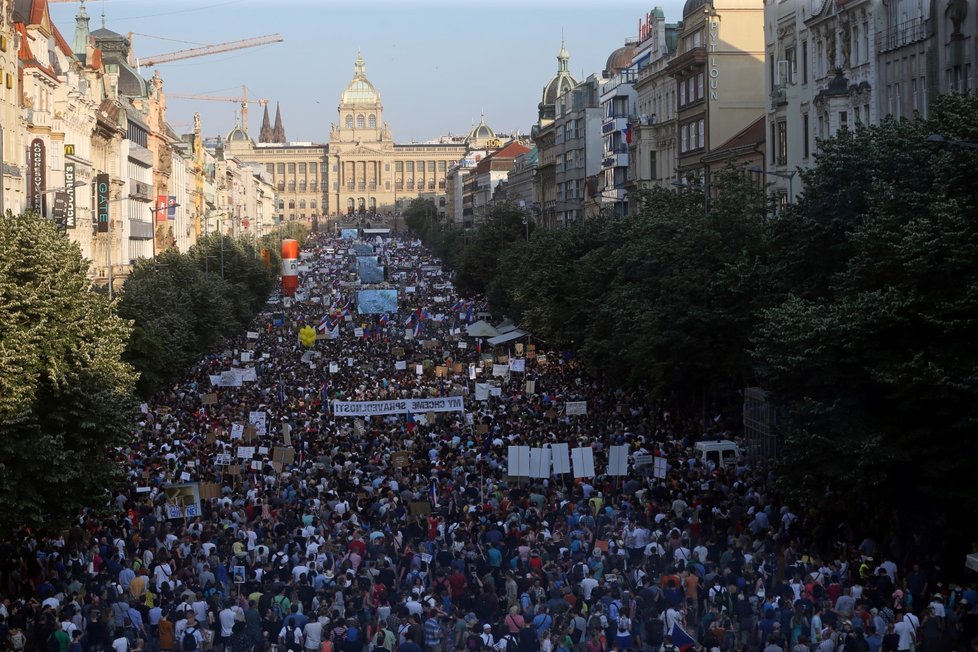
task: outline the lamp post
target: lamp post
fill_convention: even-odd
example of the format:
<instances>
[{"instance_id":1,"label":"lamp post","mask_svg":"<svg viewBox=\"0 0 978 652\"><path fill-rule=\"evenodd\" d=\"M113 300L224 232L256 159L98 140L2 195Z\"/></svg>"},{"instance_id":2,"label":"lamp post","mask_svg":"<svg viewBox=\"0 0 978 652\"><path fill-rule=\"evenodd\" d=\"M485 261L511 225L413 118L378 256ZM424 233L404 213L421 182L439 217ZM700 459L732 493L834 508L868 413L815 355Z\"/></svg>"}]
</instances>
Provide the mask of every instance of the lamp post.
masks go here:
<instances>
[{"instance_id":1,"label":"lamp post","mask_svg":"<svg viewBox=\"0 0 978 652\"><path fill-rule=\"evenodd\" d=\"M932 133L927 136L926 139L930 143L951 145L971 149L978 149L978 143L962 140L951 139L936 133Z\"/></svg>"},{"instance_id":2,"label":"lamp post","mask_svg":"<svg viewBox=\"0 0 978 652\"><path fill-rule=\"evenodd\" d=\"M747 168L748 171L787 179L789 183L789 189L788 193L789 197L789 203L794 203L793 180L798 170L793 170L789 172L773 171L765 170L755 166Z\"/></svg>"}]
</instances>

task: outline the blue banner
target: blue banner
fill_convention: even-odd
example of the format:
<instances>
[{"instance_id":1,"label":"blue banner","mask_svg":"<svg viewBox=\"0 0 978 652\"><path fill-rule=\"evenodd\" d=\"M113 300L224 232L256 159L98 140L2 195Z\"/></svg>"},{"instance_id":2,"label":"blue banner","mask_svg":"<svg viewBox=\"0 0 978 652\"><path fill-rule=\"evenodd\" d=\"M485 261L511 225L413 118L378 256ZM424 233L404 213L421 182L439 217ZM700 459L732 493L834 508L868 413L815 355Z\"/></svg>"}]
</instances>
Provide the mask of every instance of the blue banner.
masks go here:
<instances>
[{"instance_id":1,"label":"blue banner","mask_svg":"<svg viewBox=\"0 0 978 652\"><path fill-rule=\"evenodd\" d=\"M341 238L350 240L354 240L358 238L358 229L341 229Z\"/></svg>"},{"instance_id":2,"label":"blue banner","mask_svg":"<svg viewBox=\"0 0 978 652\"><path fill-rule=\"evenodd\" d=\"M397 295L397 290L391 289L385 290L364 290L358 292L357 301L357 310L358 314L374 314L393 313L397 311L398 302Z\"/></svg>"}]
</instances>

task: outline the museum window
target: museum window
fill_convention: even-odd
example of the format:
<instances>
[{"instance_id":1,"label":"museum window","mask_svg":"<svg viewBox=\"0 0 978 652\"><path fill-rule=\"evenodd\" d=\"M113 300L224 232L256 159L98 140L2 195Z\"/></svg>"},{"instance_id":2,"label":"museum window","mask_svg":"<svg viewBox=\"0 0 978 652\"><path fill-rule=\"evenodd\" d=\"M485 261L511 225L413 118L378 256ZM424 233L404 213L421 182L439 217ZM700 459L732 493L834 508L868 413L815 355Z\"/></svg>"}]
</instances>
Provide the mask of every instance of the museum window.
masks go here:
<instances>
[{"instance_id":1,"label":"museum window","mask_svg":"<svg viewBox=\"0 0 978 652\"><path fill-rule=\"evenodd\" d=\"M288 163L287 170L289 175L293 175L294 177L295 171L295 163Z\"/></svg>"},{"instance_id":2,"label":"museum window","mask_svg":"<svg viewBox=\"0 0 978 652\"><path fill-rule=\"evenodd\" d=\"M345 121L345 127L348 129L352 129L354 126L354 119L352 115L347 115Z\"/></svg>"},{"instance_id":3,"label":"museum window","mask_svg":"<svg viewBox=\"0 0 978 652\"><path fill-rule=\"evenodd\" d=\"M365 119L363 115L359 114L356 119L357 127L357 128L361 129L365 127Z\"/></svg>"},{"instance_id":4,"label":"museum window","mask_svg":"<svg viewBox=\"0 0 978 652\"><path fill-rule=\"evenodd\" d=\"M294 210L295 208L295 200L291 200L290 199L288 208L291 210Z\"/></svg>"},{"instance_id":5,"label":"museum window","mask_svg":"<svg viewBox=\"0 0 978 652\"><path fill-rule=\"evenodd\" d=\"M305 175L307 170L307 166L306 163L299 163L298 166L298 171L300 175Z\"/></svg>"},{"instance_id":6,"label":"museum window","mask_svg":"<svg viewBox=\"0 0 978 652\"><path fill-rule=\"evenodd\" d=\"M283 163L278 163L276 167L278 176L283 176L285 172L285 164Z\"/></svg>"},{"instance_id":7,"label":"museum window","mask_svg":"<svg viewBox=\"0 0 978 652\"><path fill-rule=\"evenodd\" d=\"M299 208L300 210L304 210L306 207L306 202L303 198L303 200L299 200Z\"/></svg>"},{"instance_id":8,"label":"museum window","mask_svg":"<svg viewBox=\"0 0 978 652\"><path fill-rule=\"evenodd\" d=\"M434 173L436 169L436 162L434 161L428 161L427 166L428 172L430 173Z\"/></svg>"},{"instance_id":9,"label":"museum window","mask_svg":"<svg viewBox=\"0 0 978 652\"><path fill-rule=\"evenodd\" d=\"M377 123L376 116L372 114L371 114L368 119L368 124L370 129L374 129L377 127Z\"/></svg>"}]
</instances>

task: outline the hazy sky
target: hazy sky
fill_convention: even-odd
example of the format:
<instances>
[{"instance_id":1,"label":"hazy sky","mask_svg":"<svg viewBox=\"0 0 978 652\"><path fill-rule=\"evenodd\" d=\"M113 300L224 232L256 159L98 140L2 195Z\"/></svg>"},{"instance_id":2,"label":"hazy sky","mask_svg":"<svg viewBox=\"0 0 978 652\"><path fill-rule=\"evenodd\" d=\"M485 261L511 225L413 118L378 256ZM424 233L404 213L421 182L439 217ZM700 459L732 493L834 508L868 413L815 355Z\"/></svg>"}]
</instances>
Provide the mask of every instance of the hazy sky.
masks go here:
<instances>
[{"instance_id":1,"label":"hazy sky","mask_svg":"<svg viewBox=\"0 0 978 652\"><path fill-rule=\"evenodd\" d=\"M353 76L353 66L358 50L364 55L367 76L379 92L396 142L429 139L447 133L466 133L484 110L487 123L499 132L528 131L535 120L542 87L555 74L562 33L570 58L570 70L577 79L602 70L609 54L637 32L639 18L658 4L669 22L679 21L684 0L637 2L633 0L600 0L560 2L556 0L398 0L89 0L85 3L93 31L100 26L104 10L107 28L122 33L133 32L137 57L280 32L285 40L277 44L159 65L167 92L238 96L244 83L252 96L271 99L270 111L274 120L274 102L280 102L288 140L326 142L331 122L336 122L339 97ZM234 126L238 105L228 102L173 100L168 101L168 118L179 133L190 131L194 110L201 113L205 136L223 135ZM71 44L78 2L50 4L53 19ZM250 134L257 139L261 118L261 107L250 105Z\"/></svg>"}]
</instances>

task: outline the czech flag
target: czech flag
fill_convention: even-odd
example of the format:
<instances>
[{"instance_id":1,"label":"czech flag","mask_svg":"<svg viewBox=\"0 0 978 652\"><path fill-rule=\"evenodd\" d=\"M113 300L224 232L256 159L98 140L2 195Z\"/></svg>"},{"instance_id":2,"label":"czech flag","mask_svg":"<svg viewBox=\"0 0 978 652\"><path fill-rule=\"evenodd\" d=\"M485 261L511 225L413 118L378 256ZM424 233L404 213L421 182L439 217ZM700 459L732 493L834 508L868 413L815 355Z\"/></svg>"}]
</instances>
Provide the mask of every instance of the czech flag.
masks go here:
<instances>
[{"instance_id":1,"label":"czech flag","mask_svg":"<svg viewBox=\"0 0 978 652\"><path fill-rule=\"evenodd\" d=\"M413 413L409 412L407 414L407 429L409 433L412 433L416 427L416 422L413 416Z\"/></svg>"},{"instance_id":2,"label":"czech flag","mask_svg":"<svg viewBox=\"0 0 978 652\"><path fill-rule=\"evenodd\" d=\"M674 644L681 652L685 652L697 646L695 641L678 623L674 623L672 630L670 634Z\"/></svg>"}]
</instances>

